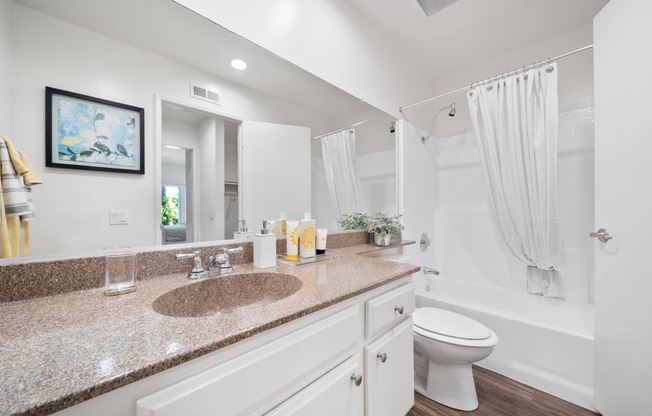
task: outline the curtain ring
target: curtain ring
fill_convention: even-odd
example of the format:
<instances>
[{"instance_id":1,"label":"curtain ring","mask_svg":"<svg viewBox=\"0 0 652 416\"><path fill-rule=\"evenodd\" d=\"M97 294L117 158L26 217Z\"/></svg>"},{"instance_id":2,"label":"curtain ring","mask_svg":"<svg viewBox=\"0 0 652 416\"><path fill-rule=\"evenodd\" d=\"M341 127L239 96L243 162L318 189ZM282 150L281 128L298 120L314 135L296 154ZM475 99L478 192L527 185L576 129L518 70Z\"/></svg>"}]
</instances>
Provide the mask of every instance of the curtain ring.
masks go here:
<instances>
[{"instance_id":1,"label":"curtain ring","mask_svg":"<svg viewBox=\"0 0 652 416\"><path fill-rule=\"evenodd\" d=\"M553 66L549 66L546 68L546 72L549 73L553 72L554 71L554 67Z\"/></svg>"},{"instance_id":2,"label":"curtain ring","mask_svg":"<svg viewBox=\"0 0 652 416\"><path fill-rule=\"evenodd\" d=\"M490 84L487 88L487 91L489 91L493 90L493 86L491 85Z\"/></svg>"}]
</instances>

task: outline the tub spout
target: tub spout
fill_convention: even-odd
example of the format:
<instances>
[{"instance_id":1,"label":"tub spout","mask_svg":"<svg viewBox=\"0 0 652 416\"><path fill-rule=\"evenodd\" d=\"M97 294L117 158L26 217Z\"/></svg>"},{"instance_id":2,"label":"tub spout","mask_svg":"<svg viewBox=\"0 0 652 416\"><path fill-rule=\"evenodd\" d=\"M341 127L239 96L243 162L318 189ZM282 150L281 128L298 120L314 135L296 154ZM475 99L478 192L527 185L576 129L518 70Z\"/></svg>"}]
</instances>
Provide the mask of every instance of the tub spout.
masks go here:
<instances>
[{"instance_id":1,"label":"tub spout","mask_svg":"<svg viewBox=\"0 0 652 416\"><path fill-rule=\"evenodd\" d=\"M432 268L426 267L423 268L423 273L426 274L430 274L439 275L440 272L437 270Z\"/></svg>"}]
</instances>

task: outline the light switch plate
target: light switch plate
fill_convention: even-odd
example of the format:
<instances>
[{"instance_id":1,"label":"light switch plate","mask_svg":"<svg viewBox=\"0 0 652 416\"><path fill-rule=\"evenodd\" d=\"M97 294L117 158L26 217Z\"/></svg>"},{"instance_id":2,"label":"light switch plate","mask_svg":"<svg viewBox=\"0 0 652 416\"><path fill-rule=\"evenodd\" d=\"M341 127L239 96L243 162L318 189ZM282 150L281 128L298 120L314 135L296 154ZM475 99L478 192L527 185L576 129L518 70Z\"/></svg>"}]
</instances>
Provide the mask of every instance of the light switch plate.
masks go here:
<instances>
[{"instance_id":1,"label":"light switch plate","mask_svg":"<svg viewBox=\"0 0 652 416\"><path fill-rule=\"evenodd\" d=\"M109 211L110 215L110 225L128 225L129 223L129 211L127 210L111 210Z\"/></svg>"}]
</instances>

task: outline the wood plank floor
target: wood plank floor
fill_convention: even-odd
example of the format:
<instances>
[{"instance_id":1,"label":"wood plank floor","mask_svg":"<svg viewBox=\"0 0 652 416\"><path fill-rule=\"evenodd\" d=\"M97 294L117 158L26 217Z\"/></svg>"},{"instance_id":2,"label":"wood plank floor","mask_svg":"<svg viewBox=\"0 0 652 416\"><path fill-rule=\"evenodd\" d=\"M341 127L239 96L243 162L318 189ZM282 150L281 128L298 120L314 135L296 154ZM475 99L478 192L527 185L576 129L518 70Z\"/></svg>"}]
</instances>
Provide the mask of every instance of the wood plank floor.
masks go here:
<instances>
[{"instance_id":1,"label":"wood plank floor","mask_svg":"<svg viewBox=\"0 0 652 416\"><path fill-rule=\"evenodd\" d=\"M428 399L415 392L415 405L406 416L594 416L598 414L503 376L486 369L473 366L479 403L479 407L475 411L467 412L452 409Z\"/></svg>"}]
</instances>

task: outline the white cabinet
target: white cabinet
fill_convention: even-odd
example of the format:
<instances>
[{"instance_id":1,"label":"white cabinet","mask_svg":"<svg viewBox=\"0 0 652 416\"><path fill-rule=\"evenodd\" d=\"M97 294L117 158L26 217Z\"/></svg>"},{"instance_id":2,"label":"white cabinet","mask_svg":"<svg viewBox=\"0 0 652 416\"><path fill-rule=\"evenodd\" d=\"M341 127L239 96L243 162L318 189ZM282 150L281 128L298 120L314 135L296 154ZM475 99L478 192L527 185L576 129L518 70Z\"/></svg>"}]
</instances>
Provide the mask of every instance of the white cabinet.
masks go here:
<instances>
[{"instance_id":1,"label":"white cabinet","mask_svg":"<svg viewBox=\"0 0 652 416\"><path fill-rule=\"evenodd\" d=\"M414 386L413 341L412 318L410 317L391 329L377 340L365 347L366 401L366 416L403 416L411 409L414 403Z\"/></svg>"},{"instance_id":2,"label":"white cabinet","mask_svg":"<svg viewBox=\"0 0 652 416\"><path fill-rule=\"evenodd\" d=\"M236 343L61 411L58 416L84 416L90 414L97 416L144 416L211 415L232 416L243 415L300 416L404 416L413 405L413 359L411 314L414 308L414 287L406 277ZM377 357L379 353L388 355L384 363Z\"/></svg>"},{"instance_id":3,"label":"white cabinet","mask_svg":"<svg viewBox=\"0 0 652 416\"><path fill-rule=\"evenodd\" d=\"M366 337L371 338L377 335L383 330L395 325L406 317L411 316L415 308L415 290L413 284L408 284L373 298L366 302Z\"/></svg>"},{"instance_id":4,"label":"white cabinet","mask_svg":"<svg viewBox=\"0 0 652 416\"><path fill-rule=\"evenodd\" d=\"M276 340L227 362L209 369L154 393L137 401L137 416L174 416L184 414L196 416L219 414L223 415L260 414L269 409L275 398L282 397L289 397L313 381L342 360L342 356L353 349L357 340L353 334L359 333L361 329L357 315L359 309L354 306L287 336ZM327 368L323 370L325 363Z\"/></svg>"},{"instance_id":5,"label":"white cabinet","mask_svg":"<svg viewBox=\"0 0 652 416\"><path fill-rule=\"evenodd\" d=\"M363 360L359 354L343 363L295 396L267 414L267 416L359 416L363 414L364 408L364 393Z\"/></svg>"}]
</instances>

